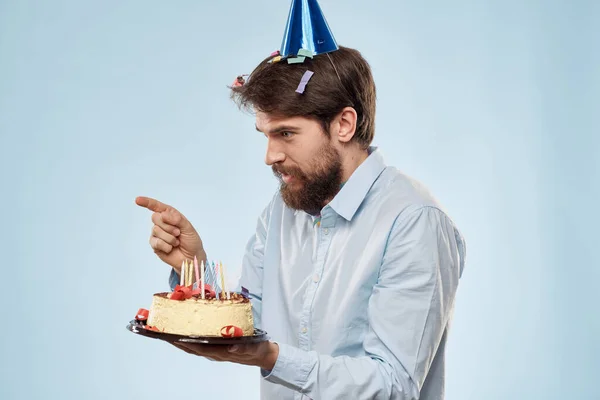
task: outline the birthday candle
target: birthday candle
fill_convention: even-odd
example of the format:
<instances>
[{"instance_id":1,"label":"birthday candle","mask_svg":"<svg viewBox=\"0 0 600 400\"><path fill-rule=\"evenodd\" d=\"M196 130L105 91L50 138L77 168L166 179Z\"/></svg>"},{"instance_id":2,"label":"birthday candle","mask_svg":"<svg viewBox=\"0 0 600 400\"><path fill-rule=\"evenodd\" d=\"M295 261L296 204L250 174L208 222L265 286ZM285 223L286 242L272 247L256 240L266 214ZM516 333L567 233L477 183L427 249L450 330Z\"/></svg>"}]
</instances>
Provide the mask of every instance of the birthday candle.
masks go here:
<instances>
[{"instance_id":1,"label":"birthday candle","mask_svg":"<svg viewBox=\"0 0 600 400\"><path fill-rule=\"evenodd\" d=\"M202 299L205 299L205 293L204 289L205 283L204 261L202 259L201 263L200 278L200 285L201 295Z\"/></svg>"},{"instance_id":2,"label":"birthday candle","mask_svg":"<svg viewBox=\"0 0 600 400\"><path fill-rule=\"evenodd\" d=\"M185 259L183 262L182 260L182 265L180 273L180 285L183 286L184 284L185 265Z\"/></svg>"},{"instance_id":3,"label":"birthday candle","mask_svg":"<svg viewBox=\"0 0 600 400\"><path fill-rule=\"evenodd\" d=\"M216 267L214 262L213 260L212 265L214 276L213 275L215 286L215 291L216 297L218 300L218 292L217 294L218 288L218 263Z\"/></svg>"},{"instance_id":4,"label":"birthday candle","mask_svg":"<svg viewBox=\"0 0 600 400\"><path fill-rule=\"evenodd\" d=\"M210 285L213 286L215 285L212 282L212 276L210 266L210 264L207 259L205 266L204 272L205 276L205 283Z\"/></svg>"},{"instance_id":5,"label":"birthday candle","mask_svg":"<svg viewBox=\"0 0 600 400\"><path fill-rule=\"evenodd\" d=\"M210 273L210 267L208 262L207 260L205 265L203 261L203 266L204 264L203 272L201 269L201 277L204 271L205 284L213 285L211 284Z\"/></svg>"},{"instance_id":6,"label":"birthday candle","mask_svg":"<svg viewBox=\"0 0 600 400\"><path fill-rule=\"evenodd\" d=\"M200 282L199 267L196 256L194 256L194 263L195 273L196 287L199 288Z\"/></svg>"},{"instance_id":7,"label":"birthday candle","mask_svg":"<svg viewBox=\"0 0 600 400\"><path fill-rule=\"evenodd\" d=\"M194 272L195 274L193 262L192 260L189 261L190 273L190 285L192 288L193 290L194 276Z\"/></svg>"},{"instance_id":8,"label":"birthday candle","mask_svg":"<svg viewBox=\"0 0 600 400\"><path fill-rule=\"evenodd\" d=\"M225 292L225 283L224 279L223 266L221 262L219 262L219 267L221 280L221 284L222 292Z\"/></svg>"},{"instance_id":9,"label":"birthday candle","mask_svg":"<svg viewBox=\"0 0 600 400\"><path fill-rule=\"evenodd\" d=\"M223 264L221 262L221 269L223 277L223 284L225 284L226 274L225 268ZM230 292L226 290L225 291L225 287L224 287L225 293L226 291L227 299L230 300Z\"/></svg>"},{"instance_id":10,"label":"birthday candle","mask_svg":"<svg viewBox=\"0 0 600 400\"><path fill-rule=\"evenodd\" d=\"M185 261L185 267L184 272L185 270L184 277L184 286L187 286L188 276L188 269L187 258Z\"/></svg>"},{"instance_id":11,"label":"birthday candle","mask_svg":"<svg viewBox=\"0 0 600 400\"><path fill-rule=\"evenodd\" d=\"M188 261L186 258L185 263L185 271L184 282L184 286L186 286L188 285L189 275L189 270Z\"/></svg>"}]
</instances>

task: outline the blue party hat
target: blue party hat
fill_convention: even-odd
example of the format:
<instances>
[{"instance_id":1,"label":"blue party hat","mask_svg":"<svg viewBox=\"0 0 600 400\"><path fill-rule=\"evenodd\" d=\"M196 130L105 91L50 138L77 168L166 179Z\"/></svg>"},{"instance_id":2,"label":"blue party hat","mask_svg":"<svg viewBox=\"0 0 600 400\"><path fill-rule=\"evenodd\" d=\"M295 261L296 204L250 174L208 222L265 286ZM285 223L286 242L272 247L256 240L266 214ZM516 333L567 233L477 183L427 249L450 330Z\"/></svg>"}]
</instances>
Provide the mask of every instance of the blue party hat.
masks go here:
<instances>
[{"instance_id":1,"label":"blue party hat","mask_svg":"<svg viewBox=\"0 0 600 400\"><path fill-rule=\"evenodd\" d=\"M281 57L297 56L303 50L316 55L333 51L338 50L338 46L331 32L319 5L316 0L292 0L287 23L280 51Z\"/></svg>"}]
</instances>

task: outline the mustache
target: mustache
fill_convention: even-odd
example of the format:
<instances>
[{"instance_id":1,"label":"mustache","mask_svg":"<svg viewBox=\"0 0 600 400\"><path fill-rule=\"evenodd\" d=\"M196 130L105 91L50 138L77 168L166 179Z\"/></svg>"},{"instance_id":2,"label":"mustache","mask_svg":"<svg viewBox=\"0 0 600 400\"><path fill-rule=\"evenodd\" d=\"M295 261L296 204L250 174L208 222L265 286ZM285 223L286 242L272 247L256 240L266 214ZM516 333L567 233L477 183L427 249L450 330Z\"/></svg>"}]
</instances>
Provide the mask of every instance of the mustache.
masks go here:
<instances>
[{"instance_id":1,"label":"mustache","mask_svg":"<svg viewBox=\"0 0 600 400\"><path fill-rule=\"evenodd\" d=\"M280 178L282 174L284 174L292 176L298 178L302 178L304 175L299 168L291 167L285 167L278 165L272 165L272 170L275 175L276 176Z\"/></svg>"}]
</instances>

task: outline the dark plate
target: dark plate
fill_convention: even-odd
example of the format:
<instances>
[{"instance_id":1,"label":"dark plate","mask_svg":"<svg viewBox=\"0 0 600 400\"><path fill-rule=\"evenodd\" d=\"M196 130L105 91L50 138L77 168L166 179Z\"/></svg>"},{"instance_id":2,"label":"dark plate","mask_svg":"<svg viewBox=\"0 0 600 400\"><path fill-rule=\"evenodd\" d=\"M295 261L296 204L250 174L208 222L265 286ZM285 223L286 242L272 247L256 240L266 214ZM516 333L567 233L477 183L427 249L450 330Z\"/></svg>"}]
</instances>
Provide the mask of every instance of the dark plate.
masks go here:
<instances>
[{"instance_id":1,"label":"dark plate","mask_svg":"<svg viewBox=\"0 0 600 400\"><path fill-rule=\"evenodd\" d=\"M145 329L143 325L132 319L126 328L132 332L144 336L169 342L179 342L203 344L216 345L223 345L242 344L257 343L269 340L267 333L259 329L256 329L254 335L250 336L236 337L230 338L211 336L188 336L154 331Z\"/></svg>"}]
</instances>

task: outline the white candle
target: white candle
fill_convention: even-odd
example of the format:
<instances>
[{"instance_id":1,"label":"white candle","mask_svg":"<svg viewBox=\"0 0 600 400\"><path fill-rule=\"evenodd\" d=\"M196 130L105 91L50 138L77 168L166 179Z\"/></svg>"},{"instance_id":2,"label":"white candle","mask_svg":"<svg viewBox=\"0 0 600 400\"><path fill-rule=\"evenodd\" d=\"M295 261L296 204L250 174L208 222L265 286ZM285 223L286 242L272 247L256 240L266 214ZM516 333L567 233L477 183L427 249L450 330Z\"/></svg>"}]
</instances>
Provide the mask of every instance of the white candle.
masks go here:
<instances>
[{"instance_id":1,"label":"white candle","mask_svg":"<svg viewBox=\"0 0 600 400\"><path fill-rule=\"evenodd\" d=\"M205 279L204 262L202 259L201 263L200 274L200 280L201 298L204 299L205 299L205 290L204 292Z\"/></svg>"},{"instance_id":2,"label":"white candle","mask_svg":"<svg viewBox=\"0 0 600 400\"><path fill-rule=\"evenodd\" d=\"M230 295L228 291L226 290L225 277L225 269L223 264L221 263L223 262L219 262L219 267L220 271L222 288L222 292L225 292L228 300L230 299Z\"/></svg>"},{"instance_id":3,"label":"white candle","mask_svg":"<svg viewBox=\"0 0 600 400\"><path fill-rule=\"evenodd\" d=\"M195 276L196 288L198 289L200 284L199 265L197 261L197 257L195 255L194 257L194 266ZM192 284L192 289L193 287L193 282Z\"/></svg>"},{"instance_id":4,"label":"white candle","mask_svg":"<svg viewBox=\"0 0 600 400\"><path fill-rule=\"evenodd\" d=\"M223 264L221 264L221 269L222 267L224 277L224 281L226 281L226 273L225 268ZM230 301L230 292L228 291L226 291L228 301L229 299ZM225 288L224 289L225 291Z\"/></svg>"},{"instance_id":5,"label":"white candle","mask_svg":"<svg viewBox=\"0 0 600 400\"><path fill-rule=\"evenodd\" d=\"M187 269L186 286L191 286L193 283L193 266L191 260L188 260L187 263Z\"/></svg>"},{"instance_id":6,"label":"white candle","mask_svg":"<svg viewBox=\"0 0 600 400\"><path fill-rule=\"evenodd\" d=\"M184 284L185 266L185 261L186 260L182 261L182 265L180 273L180 285L183 286Z\"/></svg>"}]
</instances>

